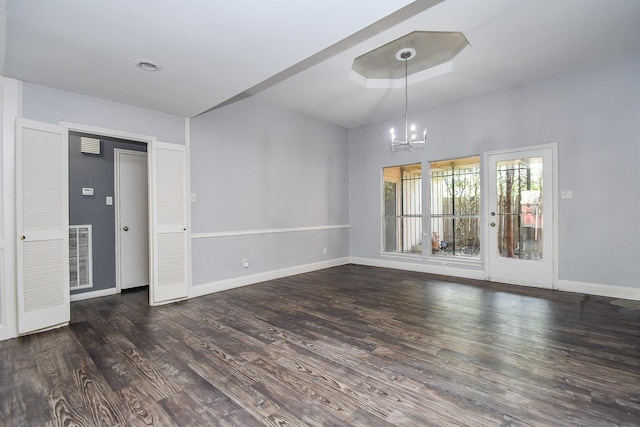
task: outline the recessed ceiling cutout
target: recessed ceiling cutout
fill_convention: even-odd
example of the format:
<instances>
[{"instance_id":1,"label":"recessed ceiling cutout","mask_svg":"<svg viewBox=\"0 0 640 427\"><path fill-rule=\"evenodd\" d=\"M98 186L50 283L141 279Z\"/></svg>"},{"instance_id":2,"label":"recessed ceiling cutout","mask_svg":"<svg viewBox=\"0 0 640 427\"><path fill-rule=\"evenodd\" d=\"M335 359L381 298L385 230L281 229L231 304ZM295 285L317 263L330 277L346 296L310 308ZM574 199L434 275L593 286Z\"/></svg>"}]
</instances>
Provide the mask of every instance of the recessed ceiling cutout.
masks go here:
<instances>
[{"instance_id":1,"label":"recessed ceiling cutout","mask_svg":"<svg viewBox=\"0 0 640 427\"><path fill-rule=\"evenodd\" d=\"M469 44L463 33L459 32L447 32L415 31L360 56L355 59L352 66L352 71L362 77L354 79L369 87L367 80L400 80L404 78L404 62L398 60L397 55L399 51L408 49L415 50L415 54L408 60L408 74L411 75L440 66L449 62ZM444 67L443 70L451 71L451 67Z\"/></svg>"}]
</instances>

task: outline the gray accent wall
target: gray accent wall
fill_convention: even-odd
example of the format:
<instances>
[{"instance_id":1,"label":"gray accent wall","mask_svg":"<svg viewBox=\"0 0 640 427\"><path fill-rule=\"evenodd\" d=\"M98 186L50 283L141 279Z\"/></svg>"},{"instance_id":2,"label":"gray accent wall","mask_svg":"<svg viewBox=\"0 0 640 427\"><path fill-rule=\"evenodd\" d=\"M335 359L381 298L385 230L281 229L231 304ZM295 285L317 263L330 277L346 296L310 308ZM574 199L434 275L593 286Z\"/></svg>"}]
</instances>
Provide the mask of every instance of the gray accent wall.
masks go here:
<instances>
[{"instance_id":1,"label":"gray accent wall","mask_svg":"<svg viewBox=\"0 0 640 427\"><path fill-rule=\"evenodd\" d=\"M596 68L568 74L420 112L410 111L412 122L429 128L427 149L410 152L390 152L387 135L390 127L403 127L403 117L350 130L349 148L350 218L351 256L380 260L381 169L386 166L446 159L477 154L493 150L552 143L558 143L559 190L572 190L573 199L559 199L559 279L563 280L640 289L638 262L638 235L637 214L640 210L640 199L638 189L638 160L640 156L640 56L631 58ZM424 213L429 211L428 202L424 202Z\"/></svg>"},{"instance_id":2,"label":"gray accent wall","mask_svg":"<svg viewBox=\"0 0 640 427\"><path fill-rule=\"evenodd\" d=\"M194 286L237 277L345 257L349 255L348 228L269 233L241 234L248 231L347 225L349 220L348 151L348 130L267 103L253 97L191 119L191 190L197 201L191 205L192 233L232 233L228 236L192 239L192 269ZM248 259L250 263L248 270L242 267L242 259Z\"/></svg>"},{"instance_id":3,"label":"gray accent wall","mask_svg":"<svg viewBox=\"0 0 640 427\"><path fill-rule=\"evenodd\" d=\"M70 132L69 137L69 225L92 225L93 275L93 287L71 291L75 294L102 290L116 287L115 240L114 148L147 152L146 144L127 141L113 138ZM101 155L81 153L80 140L82 135L101 139ZM82 196L82 187L89 187L94 189L94 196ZM106 196L113 197L114 205L106 205Z\"/></svg>"}]
</instances>

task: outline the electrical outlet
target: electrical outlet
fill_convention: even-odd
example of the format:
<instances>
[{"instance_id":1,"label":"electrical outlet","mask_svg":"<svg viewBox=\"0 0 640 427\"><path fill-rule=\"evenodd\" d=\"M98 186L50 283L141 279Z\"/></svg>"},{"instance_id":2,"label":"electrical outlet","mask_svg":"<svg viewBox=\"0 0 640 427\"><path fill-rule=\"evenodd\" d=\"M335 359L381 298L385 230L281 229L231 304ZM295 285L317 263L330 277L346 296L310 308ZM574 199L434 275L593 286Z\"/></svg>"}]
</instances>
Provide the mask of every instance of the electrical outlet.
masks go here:
<instances>
[{"instance_id":1,"label":"electrical outlet","mask_svg":"<svg viewBox=\"0 0 640 427\"><path fill-rule=\"evenodd\" d=\"M323 254L327 254L327 248L323 248Z\"/></svg>"},{"instance_id":2,"label":"electrical outlet","mask_svg":"<svg viewBox=\"0 0 640 427\"><path fill-rule=\"evenodd\" d=\"M572 191L570 190L562 190L561 193L561 198L564 199L571 199L572 197Z\"/></svg>"},{"instance_id":3,"label":"electrical outlet","mask_svg":"<svg viewBox=\"0 0 640 427\"><path fill-rule=\"evenodd\" d=\"M249 260L247 259L243 259L242 264L243 267L245 268L249 268Z\"/></svg>"}]
</instances>

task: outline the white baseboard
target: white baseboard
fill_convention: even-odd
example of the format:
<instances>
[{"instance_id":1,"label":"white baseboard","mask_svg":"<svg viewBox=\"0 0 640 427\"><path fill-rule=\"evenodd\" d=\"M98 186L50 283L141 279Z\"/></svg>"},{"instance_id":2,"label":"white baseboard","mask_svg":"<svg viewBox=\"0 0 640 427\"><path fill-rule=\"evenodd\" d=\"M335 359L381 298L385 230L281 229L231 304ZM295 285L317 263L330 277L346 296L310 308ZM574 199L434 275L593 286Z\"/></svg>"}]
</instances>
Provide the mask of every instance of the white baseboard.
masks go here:
<instances>
[{"instance_id":1,"label":"white baseboard","mask_svg":"<svg viewBox=\"0 0 640 427\"><path fill-rule=\"evenodd\" d=\"M636 288L613 285L600 284L596 283L571 281L565 280L559 280L558 285L559 290L562 291L587 294L615 298L634 300L640 300L640 289Z\"/></svg>"},{"instance_id":2,"label":"white baseboard","mask_svg":"<svg viewBox=\"0 0 640 427\"><path fill-rule=\"evenodd\" d=\"M70 295L70 300L71 302L84 300L99 297L118 294L118 291L116 287L107 289Z\"/></svg>"},{"instance_id":3,"label":"white baseboard","mask_svg":"<svg viewBox=\"0 0 640 427\"><path fill-rule=\"evenodd\" d=\"M308 264L282 269L269 271L235 278L218 281L191 287L189 294L189 298L202 296L213 293L272 280L310 272L332 267L348 264L351 260L347 257Z\"/></svg>"},{"instance_id":4,"label":"white baseboard","mask_svg":"<svg viewBox=\"0 0 640 427\"><path fill-rule=\"evenodd\" d=\"M9 339L16 338L18 335L17 329L9 327L5 325L1 326L0 327L0 341L8 340Z\"/></svg>"},{"instance_id":5,"label":"white baseboard","mask_svg":"<svg viewBox=\"0 0 640 427\"><path fill-rule=\"evenodd\" d=\"M440 266L429 264L421 264L392 260L351 257L350 262L355 264L378 267L395 269L441 275L481 280L485 280L486 276L483 270L459 268L454 266Z\"/></svg>"},{"instance_id":6,"label":"white baseboard","mask_svg":"<svg viewBox=\"0 0 640 427\"><path fill-rule=\"evenodd\" d=\"M444 267L425 264L420 264L391 260L350 257L350 263L370 266L396 269L434 274L457 277L481 280L487 280L483 270L474 270L459 268L448 266ZM558 290L562 291L625 299L634 300L640 300L640 289L636 288L594 283L563 280L559 280L558 285Z\"/></svg>"}]
</instances>

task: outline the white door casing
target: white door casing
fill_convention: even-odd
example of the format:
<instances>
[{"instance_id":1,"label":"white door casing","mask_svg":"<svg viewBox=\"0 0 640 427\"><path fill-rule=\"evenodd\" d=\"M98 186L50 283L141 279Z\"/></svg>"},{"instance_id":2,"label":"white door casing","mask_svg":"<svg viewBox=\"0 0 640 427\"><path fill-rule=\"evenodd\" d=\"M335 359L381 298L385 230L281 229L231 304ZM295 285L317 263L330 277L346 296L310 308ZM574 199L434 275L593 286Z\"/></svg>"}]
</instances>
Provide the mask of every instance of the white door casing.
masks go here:
<instances>
[{"instance_id":1,"label":"white door casing","mask_svg":"<svg viewBox=\"0 0 640 427\"><path fill-rule=\"evenodd\" d=\"M36 122L18 118L17 122L16 149L16 209L18 332L22 334L68 323L70 319L68 223L68 131L60 126Z\"/></svg>"},{"instance_id":2,"label":"white door casing","mask_svg":"<svg viewBox=\"0 0 640 427\"><path fill-rule=\"evenodd\" d=\"M484 157L486 202L485 207L485 254L487 262L487 273L489 280L514 284L550 288L557 288L557 215L556 211L557 187L557 170L555 162L557 147L554 143L545 146L525 147L518 149L487 152ZM531 196L537 199L533 205L527 204L523 197L517 211L510 214L504 213L504 206L498 206L498 183L499 177L498 166L508 164L526 164L530 161L535 162L537 168L541 167L542 187L540 193L531 191ZM510 251L504 248L504 235L500 235L500 229L504 230L507 221L512 221L514 227L519 228L519 232L530 236L521 237L519 242L511 246ZM534 256L529 257L525 256L525 245L531 245L534 240L536 245ZM533 208L535 216L530 213Z\"/></svg>"},{"instance_id":3,"label":"white door casing","mask_svg":"<svg viewBox=\"0 0 640 427\"><path fill-rule=\"evenodd\" d=\"M188 297L188 254L187 227L188 219L187 212L188 208L186 162L186 146L157 142L150 144L149 154L151 169L151 219L152 229L150 235L150 244L152 263L150 290L150 305L158 305Z\"/></svg>"},{"instance_id":4,"label":"white door casing","mask_svg":"<svg viewBox=\"0 0 640 427\"><path fill-rule=\"evenodd\" d=\"M146 152L118 149L114 149L116 231L116 276L118 289L125 289L149 285L149 231L148 208L148 164Z\"/></svg>"}]
</instances>

